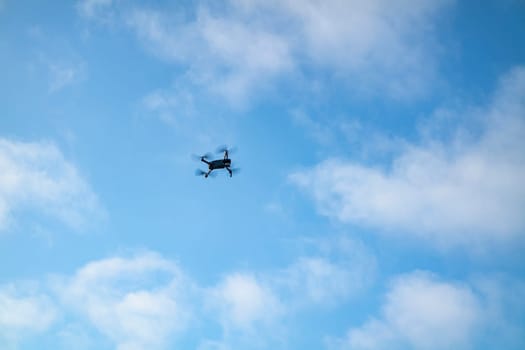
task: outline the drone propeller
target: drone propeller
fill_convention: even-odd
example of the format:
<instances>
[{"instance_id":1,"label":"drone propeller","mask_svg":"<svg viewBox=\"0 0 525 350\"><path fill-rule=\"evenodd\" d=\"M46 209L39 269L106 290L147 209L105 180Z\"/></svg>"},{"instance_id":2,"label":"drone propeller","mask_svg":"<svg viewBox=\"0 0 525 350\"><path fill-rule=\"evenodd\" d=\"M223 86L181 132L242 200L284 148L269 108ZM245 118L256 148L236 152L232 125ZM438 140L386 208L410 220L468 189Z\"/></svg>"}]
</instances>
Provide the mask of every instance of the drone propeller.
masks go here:
<instances>
[{"instance_id":1,"label":"drone propeller","mask_svg":"<svg viewBox=\"0 0 525 350\"><path fill-rule=\"evenodd\" d=\"M226 145L221 145L223 146L219 146L216 151L217 153L221 153L228 152L230 154L236 152L237 148L235 147L229 147Z\"/></svg>"},{"instance_id":2,"label":"drone propeller","mask_svg":"<svg viewBox=\"0 0 525 350\"><path fill-rule=\"evenodd\" d=\"M210 153L208 152L203 155L200 155L192 154L192 158L195 160L199 160L203 159L205 160L209 160L213 158L213 155Z\"/></svg>"},{"instance_id":3,"label":"drone propeller","mask_svg":"<svg viewBox=\"0 0 525 350\"><path fill-rule=\"evenodd\" d=\"M196 169L195 174L197 176L204 176L208 173L200 169ZM217 173L214 171L208 174L208 177L212 177L213 178L217 176Z\"/></svg>"}]
</instances>

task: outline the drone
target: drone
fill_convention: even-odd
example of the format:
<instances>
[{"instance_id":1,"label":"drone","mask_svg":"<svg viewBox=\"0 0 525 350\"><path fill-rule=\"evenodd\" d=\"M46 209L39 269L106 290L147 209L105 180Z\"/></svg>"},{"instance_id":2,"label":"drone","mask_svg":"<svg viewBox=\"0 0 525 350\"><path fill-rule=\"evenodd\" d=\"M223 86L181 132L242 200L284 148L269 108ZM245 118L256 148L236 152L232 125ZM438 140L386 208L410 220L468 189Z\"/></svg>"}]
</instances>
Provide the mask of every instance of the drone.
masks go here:
<instances>
[{"instance_id":1,"label":"drone","mask_svg":"<svg viewBox=\"0 0 525 350\"><path fill-rule=\"evenodd\" d=\"M198 177L203 175L206 179L211 174L213 170L222 169L226 169L228 172L230 177L232 177L233 173L238 171L239 169L235 168L231 168L231 160L228 155L234 150L229 149L225 146L217 148L217 153L223 153L223 158L218 159L214 160L209 160L212 156L209 152L201 156L197 156L196 158L200 159L201 162L207 164L208 168L207 172L200 169L197 169L195 173Z\"/></svg>"}]
</instances>

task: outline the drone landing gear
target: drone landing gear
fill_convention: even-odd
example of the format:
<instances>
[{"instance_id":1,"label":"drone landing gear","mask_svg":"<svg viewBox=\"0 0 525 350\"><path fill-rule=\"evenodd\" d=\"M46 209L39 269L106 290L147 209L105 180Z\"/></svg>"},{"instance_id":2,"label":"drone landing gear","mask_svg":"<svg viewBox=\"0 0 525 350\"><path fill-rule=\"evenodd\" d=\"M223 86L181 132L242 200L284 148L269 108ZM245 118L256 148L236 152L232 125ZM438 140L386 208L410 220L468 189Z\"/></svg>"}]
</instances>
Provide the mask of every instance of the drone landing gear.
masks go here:
<instances>
[{"instance_id":1,"label":"drone landing gear","mask_svg":"<svg viewBox=\"0 0 525 350\"><path fill-rule=\"evenodd\" d=\"M226 168L226 169L229 173L229 176L232 177L232 170L230 168Z\"/></svg>"}]
</instances>

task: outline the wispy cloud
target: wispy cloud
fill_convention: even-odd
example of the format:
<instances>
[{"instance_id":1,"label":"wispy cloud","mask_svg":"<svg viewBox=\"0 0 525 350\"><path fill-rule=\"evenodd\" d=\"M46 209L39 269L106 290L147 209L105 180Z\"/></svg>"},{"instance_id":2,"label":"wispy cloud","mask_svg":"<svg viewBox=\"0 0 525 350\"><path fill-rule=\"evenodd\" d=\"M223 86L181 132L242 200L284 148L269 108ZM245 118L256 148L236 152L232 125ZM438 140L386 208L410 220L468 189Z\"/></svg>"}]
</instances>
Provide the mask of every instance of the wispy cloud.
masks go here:
<instances>
[{"instance_id":1,"label":"wispy cloud","mask_svg":"<svg viewBox=\"0 0 525 350\"><path fill-rule=\"evenodd\" d=\"M35 23L25 31L31 42L31 47L35 57L34 61L30 63L31 70L36 68L44 73L47 78L48 93L56 93L66 88L82 82L87 77L87 65L84 59L80 57L69 42L59 40L45 28Z\"/></svg>"},{"instance_id":2,"label":"wispy cloud","mask_svg":"<svg viewBox=\"0 0 525 350\"><path fill-rule=\"evenodd\" d=\"M168 14L157 10L136 9L130 12L125 20L127 25L135 31L145 47L163 59L188 68L186 77L188 84L216 95L226 98L234 105L242 105L253 96L253 93L277 76L291 69L293 65L289 45L282 37L270 31L250 25L245 21L217 16L211 9L199 6L194 17L182 18L181 14Z\"/></svg>"},{"instance_id":3,"label":"wispy cloud","mask_svg":"<svg viewBox=\"0 0 525 350\"><path fill-rule=\"evenodd\" d=\"M79 81L84 75L84 64L62 63L51 63L48 65L49 71L49 90L51 93L56 92L62 89L67 86L71 85Z\"/></svg>"},{"instance_id":4,"label":"wispy cloud","mask_svg":"<svg viewBox=\"0 0 525 350\"><path fill-rule=\"evenodd\" d=\"M114 12L122 14L115 21L131 28L146 48L164 60L186 69L188 83L201 90L226 98L234 105L245 105L261 91L276 85L283 78L294 80L297 75L307 77L312 70L326 72L339 79L342 86L351 86L352 91L367 95L382 93L394 98L407 98L426 94L432 87L439 64L436 55L437 40L434 27L439 14L451 4L453 0L437 0L420 2L406 1L394 4L385 0L363 2L332 0L321 2L311 0L303 1L263 1L257 0L224 2L221 6L215 6L203 1L195 3L188 7L176 6L169 9L147 8L132 2L121 2L84 0L77 3L82 16L92 19L103 18ZM112 11L116 5L120 11Z\"/></svg>"},{"instance_id":5,"label":"wispy cloud","mask_svg":"<svg viewBox=\"0 0 525 350\"><path fill-rule=\"evenodd\" d=\"M81 15L90 18L103 16L104 12L109 7L114 3L114 0L82 0L77 3L77 9Z\"/></svg>"},{"instance_id":6,"label":"wispy cloud","mask_svg":"<svg viewBox=\"0 0 525 350\"><path fill-rule=\"evenodd\" d=\"M388 1L379 0L366 2L356 1L341 1L337 0L325 2L309 1L291 1L282 2L274 1L272 6L276 13L284 11L289 22L296 25L290 36L300 39L295 42L301 45L295 48L298 53L310 59L314 65L330 69L336 75L348 80L353 89L358 89L367 94L371 94L371 89L378 89L383 93L392 97L401 98L423 94L432 87L427 83L434 80L433 75L438 63L433 57L436 52L434 26L437 15L453 1L426 1L422 2L404 1L394 4ZM261 1L253 1L260 4L266 3Z\"/></svg>"},{"instance_id":7,"label":"wispy cloud","mask_svg":"<svg viewBox=\"0 0 525 350\"><path fill-rule=\"evenodd\" d=\"M525 188L522 181L525 176L525 93L525 69L517 68L503 78L500 86L491 104L478 110L478 118L484 126L481 135L474 135L466 130L459 130L448 144L437 139L426 140L422 145L408 144L401 153L394 158L389 169L381 169L343 160L326 160L310 170L295 173L290 176L291 181L311 195L316 203L320 213L346 223L351 222L378 228L383 232L397 232L427 239L441 246L462 245L477 248L491 242L509 242L523 235L525 224Z\"/></svg>"},{"instance_id":8,"label":"wispy cloud","mask_svg":"<svg viewBox=\"0 0 525 350\"><path fill-rule=\"evenodd\" d=\"M60 150L53 144L49 142L23 142L6 139L0 139L0 167L3 171L0 175L0 229L6 229L10 223L16 222L16 215L28 210L54 218L75 229L82 229L88 227L88 223L99 220L104 217L104 212L95 194L74 165L66 160Z\"/></svg>"},{"instance_id":9,"label":"wispy cloud","mask_svg":"<svg viewBox=\"0 0 525 350\"><path fill-rule=\"evenodd\" d=\"M293 309L300 309L306 307L332 307L353 298L358 296L374 282L377 267L375 257L364 245L345 236L339 236L322 239L310 240L309 245L314 247L315 253L299 257L289 266L283 269L278 273L272 273L271 279L281 293L289 298L288 305Z\"/></svg>"},{"instance_id":10,"label":"wispy cloud","mask_svg":"<svg viewBox=\"0 0 525 350\"><path fill-rule=\"evenodd\" d=\"M160 90L154 91L144 97L142 102L145 108L149 111L157 114L162 121L177 128L181 128L185 123L187 121L195 118L197 109L194 96L189 91L179 89L177 90Z\"/></svg>"}]
</instances>

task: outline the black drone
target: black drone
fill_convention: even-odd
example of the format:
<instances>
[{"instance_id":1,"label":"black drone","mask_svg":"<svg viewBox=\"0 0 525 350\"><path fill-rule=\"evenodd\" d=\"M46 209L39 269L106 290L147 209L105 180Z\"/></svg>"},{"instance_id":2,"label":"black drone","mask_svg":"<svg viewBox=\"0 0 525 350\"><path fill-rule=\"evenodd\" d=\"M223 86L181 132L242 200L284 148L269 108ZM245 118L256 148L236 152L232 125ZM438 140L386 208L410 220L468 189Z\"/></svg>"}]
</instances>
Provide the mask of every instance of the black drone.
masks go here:
<instances>
[{"instance_id":1,"label":"black drone","mask_svg":"<svg viewBox=\"0 0 525 350\"><path fill-rule=\"evenodd\" d=\"M233 173L238 171L239 169L235 168L231 168L231 160L228 155L234 150L229 149L225 146L217 148L217 153L222 153L224 154L223 158L214 160L209 160L212 156L209 152L197 158L208 165L208 170L207 172L200 169L197 169L195 174L198 176L202 176L202 175L206 178L211 174L213 170L220 169L226 169L228 172L230 177L232 177Z\"/></svg>"}]
</instances>

